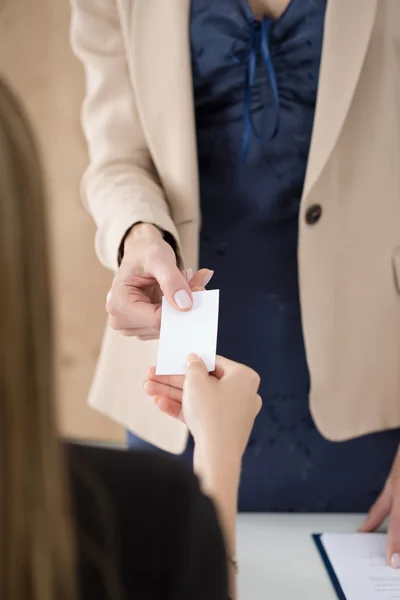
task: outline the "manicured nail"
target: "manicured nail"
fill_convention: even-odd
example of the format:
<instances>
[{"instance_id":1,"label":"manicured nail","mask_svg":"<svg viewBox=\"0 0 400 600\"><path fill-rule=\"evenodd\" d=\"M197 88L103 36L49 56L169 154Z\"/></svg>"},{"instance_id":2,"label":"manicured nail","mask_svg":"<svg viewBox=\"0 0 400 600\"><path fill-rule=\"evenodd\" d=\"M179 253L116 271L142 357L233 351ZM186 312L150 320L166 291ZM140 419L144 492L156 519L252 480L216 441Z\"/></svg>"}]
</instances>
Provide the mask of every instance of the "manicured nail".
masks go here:
<instances>
[{"instance_id":1,"label":"manicured nail","mask_svg":"<svg viewBox=\"0 0 400 600\"><path fill-rule=\"evenodd\" d=\"M204 278L203 286L206 287L210 282L214 274L214 271L209 271L207 275Z\"/></svg>"},{"instance_id":2,"label":"manicured nail","mask_svg":"<svg viewBox=\"0 0 400 600\"><path fill-rule=\"evenodd\" d=\"M200 363L202 362L201 358L197 355L192 353L192 354L189 355L186 360L186 364L188 367L193 364L196 363Z\"/></svg>"},{"instance_id":3,"label":"manicured nail","mask_svg":"<svg viewBox=\"0 0 400 600\"><path fill-rule=\"evenodd\" d=\"M191 308L192 304L191 298L190 297L186 290L179 290L174 296L174 298L175 302L180 309L185 310Z\"/></svg>"},{"instance_id":4,"label":"manicured nail","mask_svg":"<svg viewBox=\"0 0 400 600\"><path fill-rule=\"evenodd\" d=\"M392 568L396 569L400 569L400 553L394 553L391 558L391 564Z\"/></svg>"},{"instance_id":5,"label":"manicured nail","mask_svg":"<svg viewBox=\"0 0 400 600\"><path fill-rule=\"evenodd\" d=\"M187 269L186 275L187 281L188 282L190 282L192 280L193 276L193 270L191 269Z\"/></svg>"}]
</instances>

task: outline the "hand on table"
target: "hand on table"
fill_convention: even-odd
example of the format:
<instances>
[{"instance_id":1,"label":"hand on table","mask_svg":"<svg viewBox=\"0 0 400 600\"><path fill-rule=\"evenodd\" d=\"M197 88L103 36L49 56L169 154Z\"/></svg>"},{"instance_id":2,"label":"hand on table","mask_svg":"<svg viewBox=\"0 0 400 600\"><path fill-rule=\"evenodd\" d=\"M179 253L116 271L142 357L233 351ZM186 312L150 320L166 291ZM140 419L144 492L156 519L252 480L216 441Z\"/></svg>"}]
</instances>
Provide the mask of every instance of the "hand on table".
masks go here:
<instances>
[{"instance_id":1,"label":"hand on table","mask_svg":"<svg viewBox=\"0 0 400 600\"><path fill-rule=\"evenodd\" d=\"M400 568L400 446L384 488L378 499L372 507L359 532L369 532L374 531L381 526L387 517L389 517L388 537L387 558L389 564L395 568Z\"/></svg>"},{"instance_id":2,"label":"hand on table","mask_svg":"<svg viewBox=\"0 0 400 600\"><path fill-rule=\"evenodd\" d=\"M154 367L149 369L144 387L147 393L154 398L155 403L160 410L186 423L195 441L202 448L207 447L207 452L214 456L229 455L236 461L240 462L248 441L256 417L261 407L261 399L258 393L260 378L252 369L217 356L216 370L213 374L209 374L203 362L193 354L188 360L188 369L185 377L170 376L156 376Z\"/></svg>"},{"instance_id":3,"label":"hand on table","mask_svg":"<svg viewBox=\"0 0 400 600\"><path fill-rule=\"evenodd\" d=\"M125 242L123 259L113 282L111 290L107 297L106 309L109 315L109 326L127 336L136 336L143 341L159 338L161 315L161 301L163 294L169 303L178 310L190 310L192 303L192 292L203 290L211 279L213 272L206 269L199 270L193 277L191 272L182 272L178 269L174 250L164 239L158 229L151 225L139 224L132 229Z\"/></svg>"}]
</instances>

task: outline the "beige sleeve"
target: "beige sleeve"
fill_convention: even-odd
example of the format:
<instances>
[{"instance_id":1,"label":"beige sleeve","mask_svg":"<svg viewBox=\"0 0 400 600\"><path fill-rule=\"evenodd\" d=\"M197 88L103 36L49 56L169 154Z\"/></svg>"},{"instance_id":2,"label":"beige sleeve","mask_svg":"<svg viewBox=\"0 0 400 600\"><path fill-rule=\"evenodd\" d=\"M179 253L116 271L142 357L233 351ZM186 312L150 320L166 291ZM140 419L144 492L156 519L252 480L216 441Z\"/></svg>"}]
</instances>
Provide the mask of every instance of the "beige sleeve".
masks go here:
<instances>
[{"instance_id":1,"label":"beige sleeve","mask_svg":"<svg viewBox=\"0 0 400 600\"><path fill-rule=\"evenodd\" d=\"M90 163L82 182L82 194L86 207L97 224L96 251L102 264L115 271L118 266L118 251L125 234L132 225L139 222L149 222L172 235L179 245L177 232L170 215L168 206L146 143L135 104L134 93L128 72L125 50L117 8L114 0L72 0L71 41L73 51L83 64L86 80L86 94L82 111L83 130L88 143Z\"/></svg>"}]
</instances>

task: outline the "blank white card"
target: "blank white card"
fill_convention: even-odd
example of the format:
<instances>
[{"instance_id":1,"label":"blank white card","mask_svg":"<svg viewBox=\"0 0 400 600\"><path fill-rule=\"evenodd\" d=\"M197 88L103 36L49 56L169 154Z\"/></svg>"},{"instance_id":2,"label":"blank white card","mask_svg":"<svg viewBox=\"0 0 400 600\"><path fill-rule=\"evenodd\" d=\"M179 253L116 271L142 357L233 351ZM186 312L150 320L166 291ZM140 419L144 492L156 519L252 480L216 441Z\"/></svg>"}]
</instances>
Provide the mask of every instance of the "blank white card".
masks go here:
<instances>
[{"instance_id":1,"label":"blank white card","mask_svg":"<svg viewBox=\"0 0 400 600\"><path fill-rule=\"evenodd\" d=\"M184 375L186 371L186 358L192 353L197 354L205 363L209 372L215 371L219 306L219 290L193 292L193 308L187 312L178 311L171 307L163 297L161 327L156 371L157 375Z\"/></svg>"}]
</instances>

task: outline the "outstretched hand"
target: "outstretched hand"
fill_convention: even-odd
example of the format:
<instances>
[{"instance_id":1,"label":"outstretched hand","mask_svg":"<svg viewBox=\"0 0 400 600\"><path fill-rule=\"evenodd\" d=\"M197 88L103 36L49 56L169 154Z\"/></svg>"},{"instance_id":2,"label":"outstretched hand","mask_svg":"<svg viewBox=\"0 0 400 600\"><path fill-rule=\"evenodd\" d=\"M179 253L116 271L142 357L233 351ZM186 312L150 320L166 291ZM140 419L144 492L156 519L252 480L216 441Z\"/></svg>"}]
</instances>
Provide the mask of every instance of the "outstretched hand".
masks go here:
<instances>
[{"instance_id":1,"label":"outstretched hand","mask_svg":"<svg viewBox=\"0 0 400 600\"><path fill-rule=\"evenodd\" d=\"M126 336L135 336L144 341L159 338L161 318L161 303L163 295L171 306L180 311L190 310L193 302L192 292L204 290L214 272L204 268L194 275L189 271L181 272L177 266L175 253L171 246L164 240L160 232L153 225L140 224L135 226L125 241L123 258L119 269L113 281L112 287L107 297L106 308L109 315L110 327Z\"/></svg>"},{"instance_id":2,"label":"outstretched hand","mask_svg":"<svg viewBox=\"0 0 400 600\"><path fill-rule=\"evenodd\" d=\"M203 360L193 354L188 359L186 377L156 377L153 368L147 373L152 379L148 379L144 386L149 395L153 396L159 409L171 416L185 422L194 438L196 448L206 452L210 458L224 455L236 465L240 465L243 453L246 447L254 421L261 407L261 399L258 393L260 379L257 373L245 366L221 357L217 357L216 372L209 374Z\"/></svg>"},{"instance_id":3,"label":"outstretched hand","mask_svg":"<svg viewBox=\"0 0 400 600\"><path fill-rule=\"evenodd\" d=\"M182 410L183 387L184 383L184 376L160 376L156 375L156 367L149 367L146 372L146 378L143 384L143 388L160 410L172 417L185 422ZM213 374L216 378L220 379L223 374L222 367L217 364L215 372Z\"/></svg>"}]
</instances>

